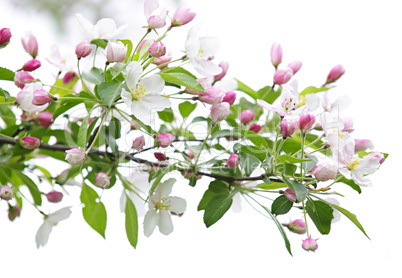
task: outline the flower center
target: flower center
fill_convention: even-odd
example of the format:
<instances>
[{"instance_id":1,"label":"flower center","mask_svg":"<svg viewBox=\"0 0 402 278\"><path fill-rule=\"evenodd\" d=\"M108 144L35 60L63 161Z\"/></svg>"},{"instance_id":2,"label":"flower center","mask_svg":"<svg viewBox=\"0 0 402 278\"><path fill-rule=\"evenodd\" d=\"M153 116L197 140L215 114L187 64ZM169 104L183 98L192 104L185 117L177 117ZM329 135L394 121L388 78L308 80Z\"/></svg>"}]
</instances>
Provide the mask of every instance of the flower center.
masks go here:
<instances>
[{"instance_id":1,"label":"flower center","mask_svg":"<svg viewBox=\"0 0 402 278\"><path fill-rule=\"evenodd\" d=\"M353 170L357 168L360 163L358 159L356 158L354 158L349 164L347 167L349 170Z\"/></svg>"},{"instance_id":2,"label":"flower center","mask_svg":"<svg viewBox=\"0 0 402 278\"><path fill-rule=\"evenodd\" d=\"M204 55L205 50L202 48L201 47L198 51L197 57L198 56L200 58L204 58L205 57L205 53Z\"/></svg>"},{"instance_id":3,"label":"flower center","mask_svg":"<svg viewBox=\"0 0 402 278\"><path fill-rule=\"evenodd\" d=\"M334 130L332 130L334 134L336 134L339 138L343 140L343 139L345 135L345 134L342 133L338 130L332 129Z\"/></svg>"},{"instance_id":4,"label":"flower center","mask_svg":"<svg viewBox=\"0 0 402 278\"><path fill-rule=\"evenodd\" d=\"M134 89L133 87L130 88L133 93L133 100L137 100L142 101L142 97L147 95L146 92L146 86L141 84L142 83L138 83L135 90Z\"/></svg>"},{"instance_id":5,"label":"flower center","mask_svg":"<svg viewBox=\"0 0 402 278\"><path fill-rule=\"evenodd\" d=\"M283 102L283 107L285 111L289 111L294 109L293 108L297 105L296 104L292 98L285 98Z\"/></svg>"},{"instance_id":6,"label":"flower center","mask_svg":"<svg viewBox=\"0 0 402 278\"><path fill-rule=\"evenodd\" d=\"M155 204L155 208L158 210L167 210L165 211L169 210L170 206L171 206L170 203L167 198L163 198Z\"/></svg>"}]
</instances>

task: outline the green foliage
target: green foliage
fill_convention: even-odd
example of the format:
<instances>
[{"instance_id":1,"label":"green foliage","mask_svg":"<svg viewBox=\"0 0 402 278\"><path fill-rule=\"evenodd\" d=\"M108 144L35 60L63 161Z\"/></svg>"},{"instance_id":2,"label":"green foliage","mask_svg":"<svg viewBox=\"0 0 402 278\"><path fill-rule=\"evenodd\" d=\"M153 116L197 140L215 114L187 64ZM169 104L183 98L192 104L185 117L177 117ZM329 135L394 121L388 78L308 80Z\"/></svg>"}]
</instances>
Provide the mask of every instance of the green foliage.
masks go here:
<instances>
[{"instance_id":1,"label":"green foliage","mask_svg":"<svg viewBox=\"0 0 402 278\"><path fill-rule=\"evenodd\" d=\"M15 73L12 71L6 68L0 67L0 80L13 81L14 81L14 79Z\"/></svg>"},{"instance_id":2,"label":"green foliage","mask_svg":"<svg viewBox=\"0 0 402 278\"><path fill-rule=\"evenodd\" d=\"M131 245L135 248L136 248L138 240L138 218L136 209L130 198L126 194L125 220L125 224L126 234L129 241Z\"/></svg>"},{"instance_id":3,"label":"green foliage","mask_svg":"<svg viewBox=\"0 0 402 278\"><path fill-rule=\"evenodd\" d=\"M105 238L105 234L107 219L107 215L105 207L103 203L99 200L99 196L94 189L84 183L82 187L80 198L81 202L85 205L82 210L84 219L89 225L92 228L97 232L103 237Z\"/></svg>"},{"instance_id":4,"label":"green foliage","mask_svg":"<svg viewBox=\"0 0 402 278\"><path fill-rule=\"evenodd\" d=\"M204 222L207 228L209 227L218 221L227 211L230 207L232 203L232 199L235 194L239 191L239 188L234 188L229 194L223 193L219 193L217 194L210 200L205 208L204 217Z\"/></svg>"},{"instance_id":5,"label":"green foliage","mask_svg":"<svg viewBox=\"0 0 402 278\"><path fill-rule=\"evenodd\" d=\"M271 209L272 213L276 215L285 214L289 212L293 205L293 202L289 201L284 195L280 195L280 196L276 198L272 204Z\"/></svg>"},{"instance_id":6,"label":"green foliage","mask_svg":"<svg viewBox=\"0 0 402 278\"><path fill-rule=\"evenodd\" d=\"M288 179L283 175L282 174L282 179L295 194L296 196L296 201L297 203L303 201L306 197L308 192L306 186L294 180L290 180Z\"/></svg>"},{"instance_id":7,"label":"green foliage","mask_svg":"<svg viewBox=\"0 0 402 278\"><path fill-rule=\"evenodd\" d=\"M198 91L203 92L204 90L200 83L196 82L197 77L196 77L192 74L186 70L180 67L176 67L174 68L170 68L158 74L165 80L165 81L174 84L181 86L182 86Z\"/></svg>"},{"instance_id":8,"label":"green foliage","mask_svg":"<svg viewBox=\"0 0 402 278\"><path fill-rule=\"evenodd\" d=\"M320 201L316 201L309 199L306 203L306 210L308 214L313 221L319 232L324 235L329 234L331 227L331 222L334 217L333 216L333 209L327 203Z\"/></svg>"},{"instance_id":9,"label":"green foliage","mask_svg":"<svg viewBox=\"0 0 402 278\"><path fill-rule=\"evenodd\" d=\"M198 211L203 210L204 210L212 198L218 194L229 194L229 186L226 182L218 180L215 180L210 183L208 188L205 192L197 208Z\"/></svg>"},{"instance_id":10,"label":"green foliage","mask_svg":"<svg viewBox=\"0 0 402 278\"><path fill-rule=\"evenodd\" d=\"M174 121L174 114L172 109L170 108L166 108L163 110L158 112L159 117L162 121L170 123Z\"/></svg>"},{"instance_id":11,"label":"green foliage","mask_svg":"<svg viewBox=\"0 0 402 278\"><path fill-rule=\"evenodd\" d=\"M104 77L103 72L101 69L93 67L89 72L83 72L82 74L82 78L89 82L94 84L96 85L100 85L105 80Z\"/></svg>"},{"instance_id":12,"label":"green foliage","mask_svg":"<svg viewBox=\"0 0 402 278\"><path fill-rule=\"evenodd\" d=\"M110 108L115 100L119 97L120 97L121 91L123 87L123 84L119 82L104 82L98 85L98 93L101 99L106 106Z\"/></svg>"},{"instance_id":13,"label":"green foliage","mask_svg":"<svg viewBox=\"0 0 402 278\"><path fill-rule=\"evenodd\" d=\"M179 108L180 114L181 114L183 118L187 118L195 109L197 107L197 103L192 103L188 101L186 101L179 104Z\"/></svg>"}]
</instances>

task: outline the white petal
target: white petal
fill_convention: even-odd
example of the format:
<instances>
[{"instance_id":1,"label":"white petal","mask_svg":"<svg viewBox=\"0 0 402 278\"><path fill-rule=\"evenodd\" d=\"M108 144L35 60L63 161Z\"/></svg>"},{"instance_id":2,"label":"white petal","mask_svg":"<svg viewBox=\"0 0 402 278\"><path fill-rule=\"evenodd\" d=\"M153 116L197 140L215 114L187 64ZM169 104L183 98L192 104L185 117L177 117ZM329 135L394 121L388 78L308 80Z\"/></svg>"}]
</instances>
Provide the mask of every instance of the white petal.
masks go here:
<instances>
[{"instance_id":1,"label":"white petal","mask_svg":"<svg viewBox=\"0 0 402 278\"><path fill-rule=\"evenodd\" d=\"M135 188L136 189L143 193L144 193L148 192L150 188L149 179L149 173L147 172L137 172L137 171L130 174L127 179Z\"/></svg>"},{"instance_id":2,"label":"white petal","mask_svg":"<svg viewBox=\"0 0 402 278\"><path fill-rule=\"evenodd\" d=\"M85 18L80 14L76 14L76 17L80 26L81 30L92 39L93 39L95 34L94 33L94 25Z\"/></svg>"},{"instance_id":3,"label":"white petal","mask_svg":"<svg viewBox=\"0 0 402 278\"><path fill-rule=\"evenodd\" d=\"M161 111L172 106L169 100L159 95L147 95L142 98L142 101L136 101L132 102L131 107L131 109L135 117L136 117L146 125L150 125L151 123L152 115L157 111Z\"/></svg>"},{"instance_id":4,"label":"white petal","mask_svg":"<svg viewBox=\"0 0 402 278\"><path fill-rule=\"evenodd\" d=\"M144 13L147 19L151 16L151 15L159 6L158 1L156 0L145 0L144 5Z\"/></svg>"},{"instance_id":5,"label":"white petal","mask_svg":"<svg viewBox=\"0 0 402 278\"><path fill-rule=\"evenodd\" d=\"M373 173L379 168L380 164L377 158L370 156L365 155L360 161L360 163L358 167L358 171L364 175L371 174Z\"/></svg>"},{"instance_id":6,"label":"white petal","mask_svg":"<svg viewBox=\"0 0 402 278\"><path fill-rule=\"evenodd\" d=\"M121 96L123 100L127 107L131 108L132 103L133 103L132 99L132 95L131 92L126 91L123 87L121 94Z\"/></svg>"},{"instance_id":7,"label":"white petal","mask_svg":"<svg viewBox=\"0 0 402 278\"><path fill-rule=\"evenodd\" d=\"M179 215L184 213L186 209L186 202L183 198L179 197L174 197L170 196L168 197L167 198L167 202L169 202L170 203L166 203L170 205L168 209L173 213Z\"/></svg>"},{"instance_id":8,"label":"white petal","mask_svg":"<svg viewBox=\"0 0 402 278\"><path fill-rule=\"evenodd\" d=\"M171 178L160 184L156 187L155 194L158 194L160 199L168 197L172 190L173 185L176 181L176 179L172 178Z\"/></svg>"},{"instance_id":9,"label":"white petal","mask_svg":"<svg viewBox=\"0 0 402 278\"><path fill-rule=\"evenodd\" d=\"M163 79L160 75L156 74L155 74L148 77L144 78L139 82L146 87L146 94L158 94L162 92L164 88L165 83Z\"/></svg>"},{"instance_id":10,"label":"white petal","mask_svg":"<svg viewBox=\"0 0 402 278\"><path fill-rule=\"evenodd\" d=\"M160 215L158 223L159 229L159 230L162 234L167 235L173 232L173 226L170 214L167 211L163 210L159 212Z\"/></svg>"},{"instance_id":11,"label":"white petal","mask_svg":"<svg viewBox=\"0 0 402 278\"><path fill-rule=\"evenodd\" d=\"M371 186L372 184L370 180L362 175L362 174L355 171L352 171L352 178L355 183L361 186Z\"/></svg>"},{"instance_id":12,"label":"white petal","mask_svg":"<svg viewBox=\"0 0 402 278\"><path fill-rule=\"evenodd\" d=\"M241 212L242 209L241 202L240 194L239 193L234 195L233 200L231 207L232 211L236 213Z\"/></svg>"},{"instance_id":13,"label":"white petal","mask_svg":"<svg viewBox=\"0 0 402 278\"><path fill-rule=\"evenodd\" d=\"M193 60L190 60L195 69L201 74L205 76L216 75L220 74L222 72L222 68L217 65L215 65L212 61L208 60L206 60L196 57L195 56Z\"/></svg>"},{"instance_id":14,"label":"white petal","mask_svg":"<svg viewBox=\"0 0 402 278\"><path fill-rule=\"evenodd\" d=\"M49 217L45 220L50 223L55 224L59 222L68 218L71 214L72 213L70 207L67 207L60 209L53 213L49 215Z\"/></svg>"},{"instance_id":15,"label":"white petal","mask_svg":"<svg viewBox=\"0 0 402 278\"><path fill-rule=\"evenodd\" d=\"M200 43L200 49L201 47L204 51L204 54L207 58L216 55L220 48L220 43L217 37L202 37L199 39Z\"/></svg>"},{"instance_id":16,"label":"white petal","mask_svg":"<svg viewBox=\"0 0 402 278\"><path fill-rule=\"evenodd\" d=\"M133 61L128 64L126 68L127 74L126 78L125 79L127 85L129 89L134 88L135 91L135 89L137 84L141 77L143 70L143 69L140 63L136 61Z\"/></svg>"},{"instance_id":17,"label":"white petal","mask_svg":"<svg viewBox=\"0 0 402 278\"><path fill-rule=\"evenodd\" d=\"M156 226L159 221L159 215L154 209L150 209L146 214L144 218L144 235L148 237L152 234Z\"/></svg>"},{"instance_id":18,"label":"white petal","mask_svg":"<svg viewBox=\"0 0 402 278\"><path fill-rule=\"evenodd\" d=\"M46 220L40 227L37 232L35 239L37 248L42 247L46 245L48 241L50 233L51 233L53 226L54 225L48 222Z\"/></svg>"},{"instance_id":19,"label":"white petal","mask_svg":"<svg viewBox=\"0 0 402 278\"><path fill-rule=\"evenodd\" d=\"M186 53L189 58L192 59L197 56L198 52L200 47L198 38L195 38L191 37L186 41L185 48Z\"/></svg>"},{"instance_id":20,"label":"white petal","mask_svg":"<svg viewBox=\"0 0 402 278\"><path fill-rule=\"evenodd\" d=\"M96 38L100 38L108 40L113 38L114 31L116 30L116 25L114 20L109 18L104 18L100 20L99 20L94 27L94 32L96 36Z\"/></svg>"},{"instance_id":21,"label":"white petal","mask_svg":"<svg viewBox=\"0 0 402 278\"><path fill-rule=\"evenodd\" d=\"M129 197L132 202L134 205L136 209L137 215L139 217L141 217L145 215L145 205L143 200L135 193L131 191L129 193ZM153 208L151 204L150 209Z\"/></svg>"}]
</instances>

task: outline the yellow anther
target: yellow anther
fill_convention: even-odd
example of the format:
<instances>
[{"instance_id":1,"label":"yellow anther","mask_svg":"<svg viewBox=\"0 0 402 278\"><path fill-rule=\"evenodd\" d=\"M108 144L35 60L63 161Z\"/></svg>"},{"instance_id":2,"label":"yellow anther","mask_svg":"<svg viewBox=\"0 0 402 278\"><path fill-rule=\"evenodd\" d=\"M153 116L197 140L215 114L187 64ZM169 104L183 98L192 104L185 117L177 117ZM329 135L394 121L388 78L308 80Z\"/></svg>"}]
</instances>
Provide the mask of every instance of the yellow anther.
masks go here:
<instances>
[{"instance_id":1,"label":"yellow anther","mask_svg":"<svg viewBox=\"0 0 402 278\"><path fill-rule=\"evenodd\" d=\"M135 91L134 88L131 88L132 93L133 91L133 96L134 100L138 100L142 101L142 97L147 95L146 92L146 86L140 83L138 84L137 85Z\"/></svg>"},{"instance_id":2,"label":"yellow anther","mask_svg":"<svg viewBox=\"0 0 402 278\"><path fill-rule=\"evenodd\" d=\"M169 209L171 205L170 206L170 201L167 200L167 198L163 198L158 202L156 203L155 208L158 210L167 210L165 211L169 210ZM169 204L166 204L167 203Z\"/></svg>"},{"instance_id":3,"label":"yellow anther","mask_svg":"<svg viewBox=\"0 0 402 278\"><path fill-rule=\"evenodd\" d=\"M354 158L349 164L347 167L349 170L353 170L357 168L360 163L358 159L356 158Z\"/></svg>"},{"instance_id":4,"label":"yellow anther","mask_svg":"<svg viewBox=\"0 0 402 278\"><path fill-rule=\"evenodd\" d=\"M198 52L197 56L201 58L202 58L206 55L204 55L205 50L202 48L201 47L198 51Z\"/></svg>"}]
</instances>

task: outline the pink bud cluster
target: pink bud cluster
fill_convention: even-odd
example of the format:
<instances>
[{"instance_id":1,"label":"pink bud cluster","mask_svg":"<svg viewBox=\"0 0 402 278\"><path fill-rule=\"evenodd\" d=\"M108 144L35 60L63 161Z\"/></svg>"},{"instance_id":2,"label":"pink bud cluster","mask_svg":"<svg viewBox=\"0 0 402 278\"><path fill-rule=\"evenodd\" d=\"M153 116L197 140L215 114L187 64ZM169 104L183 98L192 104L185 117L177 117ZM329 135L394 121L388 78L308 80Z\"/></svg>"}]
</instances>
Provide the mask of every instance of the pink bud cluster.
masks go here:
<instances>
[{"instance_id":1,"label":"pink bud cluster","mask_svg":"<svg viewBox=\"0 0 402 278\"><path fill-rule=\"evenodd\" d=\"M299 61L294 61L290 63L285 67L281 69L278 69L278 66L281 65L283 52L280 44L275 42L272 46L271 49L271 62L273 66L274 66L276 70L273 78L274 84L281 85L286 84L300 69L302 65L303 64Z\"/></svg>"}]
</instances>

